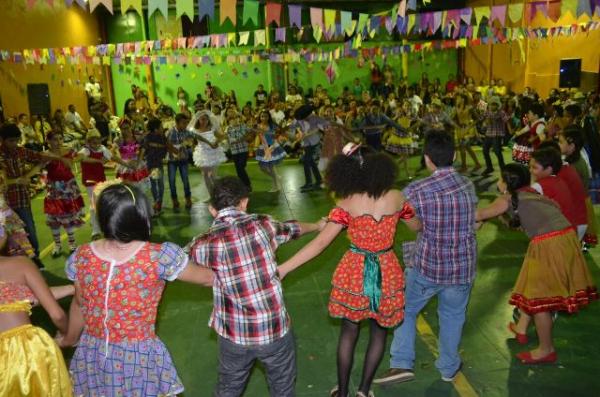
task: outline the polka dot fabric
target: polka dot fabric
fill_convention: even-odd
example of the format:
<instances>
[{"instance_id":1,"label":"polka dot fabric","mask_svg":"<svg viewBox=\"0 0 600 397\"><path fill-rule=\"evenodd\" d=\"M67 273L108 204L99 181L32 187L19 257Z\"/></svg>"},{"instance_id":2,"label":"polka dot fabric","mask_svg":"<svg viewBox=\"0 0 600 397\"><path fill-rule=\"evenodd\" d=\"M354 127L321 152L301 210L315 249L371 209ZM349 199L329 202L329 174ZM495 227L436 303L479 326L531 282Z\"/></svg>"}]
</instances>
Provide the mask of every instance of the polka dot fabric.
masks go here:
<instances>
[{"instance_id":1,"label":"polka dot fabric","mask_svg":"<svg viewBox=\"0 0 600 397\"><path fill-rule=\"evenodd\" d=\"M378 311L374 312L370 310L369 297L364 294L364 255L347 250L334 272L332 283L332 289L329 302L329 312L332 317L343 318L356 322L370 318L376 320L378 324L384 327L394 327L402 321L404 304L404 277L402 268L395 253L391 250L379 255L382 279L381 296ZM337 223L347 227L348 236L352 244L361 249L374 252L385 250L393 245L397 223L400 218L408 218L414 216L414 211L406 204L402 211L382 217L379 221L367 214L356 217L352 217L349 213L339 207L334 208L329 215L329 221Z\"/></svg>"}]
</instances>

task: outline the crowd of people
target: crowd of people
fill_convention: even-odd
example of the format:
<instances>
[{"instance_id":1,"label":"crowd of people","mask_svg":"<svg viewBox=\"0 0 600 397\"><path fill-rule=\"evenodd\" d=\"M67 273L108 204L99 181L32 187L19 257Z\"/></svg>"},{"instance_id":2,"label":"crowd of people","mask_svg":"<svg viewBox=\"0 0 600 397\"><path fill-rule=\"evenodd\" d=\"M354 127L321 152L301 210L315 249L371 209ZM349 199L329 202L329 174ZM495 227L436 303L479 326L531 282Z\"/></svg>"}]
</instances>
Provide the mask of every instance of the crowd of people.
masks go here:
<instances>
[{"instance_id":1,"label":"crowd of people","mask_svg":"<svg viewBox=\"0 0 600 397\"><path fill-rule=\"evenodd\" d=\"M555 363L558 355L552 340L552 312L575 312L599 297L583 255L585 249L597 243L594 204L600 202L600 96L568 90L553 90L545 100L529 88L517 95L495 80L476 86L470 78L429 81L426 74L413 86L372 62L369 87L357 80L335 99L321 85L306 91L295 82L284 97L258 86L252 103L238 104L235 92L224 94L210 83L192 102L181 86L173 106L149 100L143 90L133 85L122 116L113 124L98 83L91 77L86 87L91 120L86 124L71 104L66 115L29 123L27 114L8 120L0 127L2 179L0 230L0 371L13 381L1 383L0 394L18 395L41 389L43 395L176 395L184 389L167 348L154 332L158 304L166 282L177 279L213 288L214 304L209 324L218 333L219 361L216 396L240 396L255 360L265 365L271 396L293 396L296 373L295 348L289 315L285 307L281 279L319 254L345 229L351 244L333 274L328 313L341 321L337 363L338 382L329 395L346 397L361 320L369 322L370 336L357 397L372 396L371 385L414 380L416 317L430 299L437 296L440 327L438 368L444 381L453 381L462 368L459 347L477 261L476 233L485 220L507 214L511 227L520 227L531 240L510 300L521 316L507 327L518 343L528 344L528 327L534 322L539 346L516 355L523 364ZM327 188L337 200L328 216L316 223L281 222L268 215L247 213L253 185L245 166L252 157L272 182L271 193L282 190L278 169L285 157L298 157L304 167L303 193ZM150 243L153 219L163 210L165 164L174 211L179 209L177 171L182 182L186 209L193 205L189 176L190 164L200 168L209 196L205 199L214 220L208 231L201 233L183 249L172 242ZM49 289L32 261L42 267L31 205L31 185L37 175L45 187L44 214L55 243L52 255L62 255L61 230L66 230L69 253L65 271L72 285ZM470 177L489 177L495 170L490 151L497 155L499 197L487 207L480 206ZM278 246L303 234L319 231L318 236L279 266L274 258ZM54 342L44 331L31 325L27 313L35 303L44 307L59 331ZM75 230L87 221L78 175L87 192L92 235L89 243L76 247ZM403 242L403 270L393 248L399 220L418 234L416 241ZM389 369L376 376L390 328L393 332ZM238 177L218 178L219 165L232 161ZM77 346L68 373L59 347ZM68 317L55 301L74 294ZM402 192L395 189L400 167L410 183ZM407 161L411 155L421 155L421 168L412 170ZM485 169L472 147L482 144ZM114 165L116 179L107 181L106 166ZM32 369L23 380L16 373L28 364ZM503 147L512 147L512 162L504 158ZM411 181L426 168L432 175Z\"/></svg>"}]
</instances>

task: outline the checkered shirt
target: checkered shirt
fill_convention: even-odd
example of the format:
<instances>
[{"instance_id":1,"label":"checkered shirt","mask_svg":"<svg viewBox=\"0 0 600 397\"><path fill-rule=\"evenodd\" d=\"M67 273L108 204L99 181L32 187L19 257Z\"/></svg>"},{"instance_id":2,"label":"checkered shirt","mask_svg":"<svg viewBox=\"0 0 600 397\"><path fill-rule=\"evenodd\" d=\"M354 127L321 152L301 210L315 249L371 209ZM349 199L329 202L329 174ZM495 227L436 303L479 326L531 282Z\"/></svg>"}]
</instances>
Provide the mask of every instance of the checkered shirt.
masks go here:
<instances>
[{"instance_id":1,"label":"checkered shirt","mask_svg":"<svg viewBox=\"0 0 600 397\"><path fill-rule=\"evenodd\" d=\"M241 153L248 152L248 143L246 140L246 136L249 131L248 126L241 124L236 126L228 126L226 130L227 135L229 140L229 147L232 154L237 154Z\"/></svg>"},{"instance_id":2,"label":"checkered shirt","mask_svg":"<svg viewBox=\"0 0 600 397\"><path fill-rule=\"evenodd\" d=\"M15 179L25 175L26 171L25 167L25 163L36 164L42 161L41 153L21 147L17 147L14 151L9 151L3 146L0 151L0 167L5 171L7 179ZM30 206L30 200L29 185L12 184L7 187L6 193L6 197L8 204L12 209L27 208Z\"/></svg>"},{"instance_id":3,"label":"checkered shirt","mask_svg":"<svg viewBox=\"0 0 600 397\"><path fill-rule=\"evenodd\" d=\"M423 225L423 230L418 234L414 254L414 266L424 278L433 283L449 285L464 284L471 283L475 276L475 272L477 248L474 228L477 203L477 198L473 184L466 178L457 173L453 168L440 168L427 178L414 182L405 188L404 194L415 210Z\"/></svg>"},{"instance_id":4,"label":"checkered shirt","mask_svg":"<svg viewBox=\"0 0 600 397\"><path fill-rule=\"evenodd\" d=\"M275 254L278 245L300 236L300 228L297 222L279 222L267 215L248 214L232 207L221 209L207 233L196 238L190 245L190 255L197 264L211 268L216 273L213 288L214 305L209 324L221 336L239 345L266 345L285 335L290 329L290 320L284 304L281 283L277 275L277 264Z\"/></svg>"},{"instance_id":5,"label":"checkered shirt","mask_svg":"<svg viewBox=\"0 0 600 397\"><path fill-rule=\"evenodd\" d=\"M500 110L495 112L490 111L486 111L483 116L487 121L487 126L485 134L486 137L504 137L506 131L505 126L506 122L511 118L503 111Z\"/></svg>"}]
</instances>

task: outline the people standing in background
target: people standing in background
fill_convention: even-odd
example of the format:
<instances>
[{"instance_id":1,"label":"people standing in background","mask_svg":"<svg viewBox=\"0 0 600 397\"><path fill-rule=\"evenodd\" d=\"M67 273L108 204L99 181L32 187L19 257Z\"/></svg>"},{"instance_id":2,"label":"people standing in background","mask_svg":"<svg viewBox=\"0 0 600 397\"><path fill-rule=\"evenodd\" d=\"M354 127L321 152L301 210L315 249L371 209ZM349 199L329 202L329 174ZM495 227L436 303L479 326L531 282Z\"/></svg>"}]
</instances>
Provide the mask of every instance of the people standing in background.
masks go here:
<instances>
[{"instance_id":1,"label":"people standing in background","mask_svg":"<svg viewBox=\"0 0 600 397\"><path fill-rule=\"evenodd\" d=\"M39 259L39 247L34 219L31 209L31 200L29 188L31 177L39 172L37 165L41 165L43 161L61 160L69 165L68 160L48 152L38 152L18 146L21 139L21 132L15 124L5 124L0 129L0 137L2 140L2 144L0 148L0 166L4 169L6 176L6 196L8 204L13 211L19 216L24 223L30 242L34 249L34 260L39 267L44 268ZM26 165L33 165L33 168L28 169Z\"/></svg>"},{"instance_id":2,"label":"people standing in background","mask_svg":"<svg viewBox=\"0 0 600 397\"><path fill-rule=\"evenodd\" d=\"M164 193L164 177L163 162L167 154L169 147L161 120L152 117L147 124L147 128L148 133L145 137L143 143L144 152L146 165L149 171L150 176L151 192L154 200L153 209L153 214L156 216L161 213ZM172 150L176 152L174 148Z\"/></svg>"},{"instance_id":3,"label":"people standing in background","mask_svg":"<svg viewBox=\"0 0 600 397\"><path fill-rule=\"evenodd\" d=\"M64 117L65 123L67 128L71 129L85 137L87 129L83 120L79 113L76 110L75 105L70 104L66 113Z\"/></svg>"},{"instance_id":4,"label":"people standing in background","mask_svg":"<svg viewBox=\"0 0 600 397\"><path fill-rule=\"evenodd\" d=\"M183 185L186 209L191 209L192 205L190 184L189 179L189 153L186 146L186 140L193 139L194 134L187 129L190 120L186 114L178 113L175 117L175 126L167 132L167 139L169 143L176 150L173 152L169 152L167 157L168 163L168 175L170 192L173 205L173 209L177 210L181 207L178 200L176 178L178 170Z\"/></svg>"},{"instance_id":5,"label":"people standing in background","mask_svg":"<svg viewBox=\"0 0 600 397\"><path fill-rule=\"evenodd\" d=\"M256 91L254 93L255 104L256 108L259 108L263 106L267 103L267 93L264 89L264 86L261 84L259 84Z\"/></svg>"},{"instance_id":6,"label":"people standing in background","mask_svg":"<svg viewBox=\"0 0 600 397\"><path fill-rule=\"evenodd\" d=\"M252 135L252 131L248 125L244 123L242 118L235 108L230 107L226 113L226 118L227 124L225 131L228 141L231 155L236 171L237 175L240 179L248 188L251 193L252 187L246 168L248 157L249 145L248 143L251 139Z\"/></svg>"},{"instance_id":7,"label":"people standing in background","mask_svg":"<svg viewBox=\"0 0 600 397\"><path fill-rule=\"evenodd\" d=\"M383 148L382 139L384 131L386 127L394 128L402 132L404 131L402 127L383 113L379 101L373 101L362 122L358 125L358 129L361 130L365 137L365 143L376 151L381 151Z\"/></svg>"},{"instance_id":8,"label":"people standing in background","mask_svg":"<svg viewBox=\"0 0 600 397\"><path fill-rule=\"evenodd\" d=\"M493 96L489 101L488 105L489 109L483 114L483 122L485 130L485 134L483 146L483 152L486 165L483 175L488 175L495 171L494 169L490 154L490 149L493 149L498 161L499 168L501 169L505 166L502 150L503 140L506 133L510 126L509 121L509 117L501 108L501 104L500 100L497 96Z\"/></svg>"},{"instance_id":9,"label":"people standing in background","mask_svg":"<svg viewBox=\"0 0 600 397\"><path fill-rule=\"evenodd\" d=\"M22 145L26 148L36 151L43 151L43 137L39 135L31 125L29 116L23 113L18 115L18 123L17 125L21 131L22 135Z\"/></svg>"},{"instance_id":10,"label":"people standing in background","mask_svg":"<svg viewBox=\"0 0 600 397\"><path fill-rule=\"evenodd\" d=\"M177 104L178 112L182 112L187 111L188 107L188 93L182 88L184 87L178 87L177 92Z\"/></svg>"},{"instance_id":11,"label":"people standing in background","mask_svg":"<svg viewBox=\"0 0 600 397\"><path fill-rule=\"evenodd\" d=\"M50 228L54 243L54 247L52 251L52 256L57 257L61 254L62 246L60 232L63 227L67 234L69 251L73 252L76 248L74 230L84 225L85 206L80 190L72 170L72 162L78 158L76 152L63 146L63 134L59 132L51 132L47 139L50 153L60 159L50 161L45 165L48 180L46 185L47 191L44 201L44 212L46 216L46 224Z\"/></svg>"},{"instance_id":12,"label":"people standing in background","mask_svg":"<svg viewBox=\"0 0 600 397\"><path fill-rule=\"evenodd\" d=\"M274 123L268 110L262 110L259 114L259 118L256 127L257 134L256 141L256 159L262 172L268 175L272 181L272 187L269 193L275 193L281 191L281 182L277 171L276 166L282 162L286 155L285 150L281 147L277 141L276 136L278 129L277 125Z\"/></svg>"},{"instance_id":13,"label":"people standing in background","mask_svg":"<svg viewBox=\"0 0 600 397\"><path fill-rule=\"evenodd\" d=\"M98 83L93 75L89 75L88 81L85 85L85 90L88 101L88 109L93 104L92 100L96 101L100 101L102 96L102 89L100 84Z\"/></svg>"}]
</instances>

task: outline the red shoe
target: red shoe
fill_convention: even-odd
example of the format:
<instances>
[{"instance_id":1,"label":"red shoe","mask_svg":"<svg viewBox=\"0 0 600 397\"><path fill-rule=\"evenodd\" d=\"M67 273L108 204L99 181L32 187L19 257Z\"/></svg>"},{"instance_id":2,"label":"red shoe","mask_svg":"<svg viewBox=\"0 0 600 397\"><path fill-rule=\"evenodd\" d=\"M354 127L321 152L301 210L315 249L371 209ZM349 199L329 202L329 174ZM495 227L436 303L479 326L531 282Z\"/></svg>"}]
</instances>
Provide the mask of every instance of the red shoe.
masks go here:
<instances>
[{"instance_id":1,"label":"red shoe","mask_svg":"<svg viewBox=\"0 0 600 397\"><path fill-rule=\"evenodd\" d=\"M508 326L508 330L515 335L515 338L518 344L524 345L528 343L528 338L526 334L523 334L519 333L515 330L516 324L512 322L510 322Z\"/></svg>"},{"instance_id":2,"label":"red shoe","mask_svg":"<svg viewBox=\"0 0 600 397\"><path fill-rule=\"evenodd\" d=\"M530 351L526 351L516 354L516 358L520 360L521 363L530 365L537 364L551 364L557 361L557 352L552 352L545 356L540 358L534 359L532 356Z\"/></svg>"}]
</instances>

